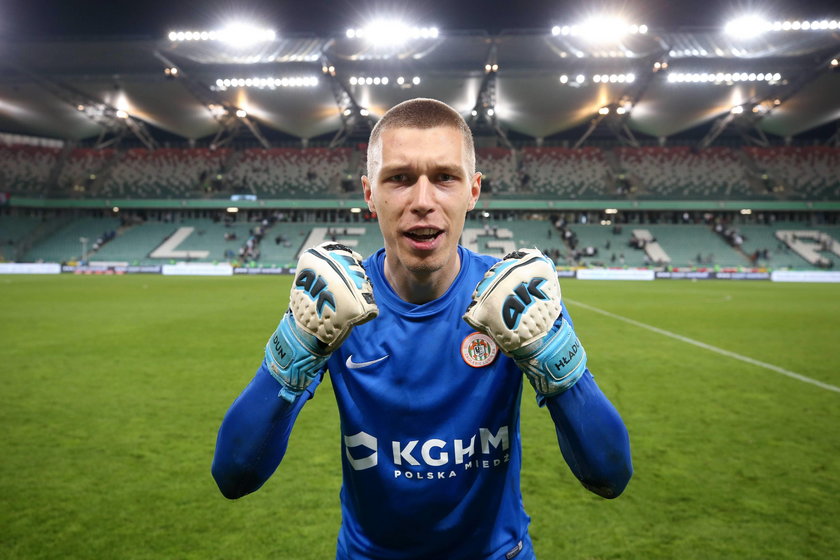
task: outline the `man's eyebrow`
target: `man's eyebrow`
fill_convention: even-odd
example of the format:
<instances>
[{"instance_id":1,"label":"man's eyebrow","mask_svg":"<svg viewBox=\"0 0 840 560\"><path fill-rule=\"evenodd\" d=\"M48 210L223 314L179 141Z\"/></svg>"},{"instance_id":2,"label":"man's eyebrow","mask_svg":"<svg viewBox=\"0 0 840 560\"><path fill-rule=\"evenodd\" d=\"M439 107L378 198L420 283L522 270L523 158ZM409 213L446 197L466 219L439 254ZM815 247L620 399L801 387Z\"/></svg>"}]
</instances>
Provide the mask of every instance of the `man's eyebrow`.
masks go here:
<instances>
[{"instance_id":1,"label":"man's eyebrow","mask_svg":"<svg viewBox=\"0 0 840 560\"><path fill-rule=\"evenodd\" d=\"M390 165L384 166L379 171L380 176L390 176L403 173L411 173L415 171L412 165L408 164L394 164ZM437 174L447 174L455 176L460 176L464 175L464 171L462 167L452 164L443 164L433 166L432 173Z\"/></svg>"}]
</instances>

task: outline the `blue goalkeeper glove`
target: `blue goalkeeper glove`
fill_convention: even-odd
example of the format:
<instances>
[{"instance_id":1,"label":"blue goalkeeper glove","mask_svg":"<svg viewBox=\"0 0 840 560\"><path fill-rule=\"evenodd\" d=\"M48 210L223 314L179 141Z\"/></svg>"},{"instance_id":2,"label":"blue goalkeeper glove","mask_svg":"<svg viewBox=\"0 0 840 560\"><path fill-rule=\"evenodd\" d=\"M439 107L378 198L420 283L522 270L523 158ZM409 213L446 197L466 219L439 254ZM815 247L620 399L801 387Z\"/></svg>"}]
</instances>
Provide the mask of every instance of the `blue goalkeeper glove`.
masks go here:
<instances>
[{"instance_id":1,"label":"blue goalkeeper glove","mask_svg":"<svg viewBox=\"0 0 840 560\"><path fill-rule=\"evenodd\" d=\"M555 266L551 260L536 249L523 249L510 254L490 268L474 291L472 300L463 318L468 324L491 337L504 353L512 357L539 394L548 397L559 394L569 389L579 380L586 368L586 354L570 324L561 317L561 294Z\"/></svg>"},{"instance_id":2,"label":"blue goalkeeper glove","mask_svg":"<svg viewBox=\"0 0 840 560\"><path fill-rule=\"evenodd\" d=\"M290 297L290 307L266 345L265 356L270 373L281 385L279 396L291 402L304 391L320 373L330 355L349 335L353 326L369 321L378 315L371 284L361 263L361 255L344 246L336 243L323 243L304 252L299 261Z\"/></svg>"}]
</instances>

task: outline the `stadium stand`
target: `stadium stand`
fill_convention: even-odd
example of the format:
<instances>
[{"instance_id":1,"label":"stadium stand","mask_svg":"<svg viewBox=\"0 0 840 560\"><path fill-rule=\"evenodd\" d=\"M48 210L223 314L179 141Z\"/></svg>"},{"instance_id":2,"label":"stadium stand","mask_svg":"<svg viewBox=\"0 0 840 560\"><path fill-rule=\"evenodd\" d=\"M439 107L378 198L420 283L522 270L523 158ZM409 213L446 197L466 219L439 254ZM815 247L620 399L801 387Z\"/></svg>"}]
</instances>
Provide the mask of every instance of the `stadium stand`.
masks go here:
<instances>
[{"instance_id":1,"label":"stadium stand","mask_svg":"<svg viewBox=\"0 0 840 560\"><path fill-rule=\"evenodd\" d=\"M116 157L117 151L111 148L98 149L86 148L75 148L68 155L64 161L58 174L57 189L56 194L66 196L75 196L82 197L90 193L95 182L101 175L108 163Z\"/></svg>"},{"instance_id":2,"label":"stadium stand","mask_svg":"<svg viewBox=\"0 0 840 560\"><path fill-rule=\"evenodd\" d=\"M221 171L224 158L230 154L228 149L213 150L202 148L187 148L183 149L163 148L155 150L136 148L127 150L110 171L101 188L95 195L102 197L149 198L181 198L200 197L204 192L205 184L216 174Z\"/></svg>"},{"instance_id":3,"label":"stadium stand","mask_svg":"<svg viewBox=\"0 0 840 560\"><path fill-rule=\"evenodd\" d=\"M734 193L741 197L749 193L749 182L747 169L731 149L723 147L713 147L698 151L686 146L676 147L644 147L640 148L620 147L615 149L621 167L629 175L631 183L635 184L638 198L661 198L730 199Z\"/></svg>"},{"instance_id":4,"label":"stadium stand","mask_svg":"<svg viewBox=\"0 0 840 560\"><path fill-rule=\"evenodd\" d=\"M0 143L0 191L8 192L25 196L39 196L47 189L47 185L51 172L55 168L61 150L57 148L23 145L4 146Z\"/></svg>"},{"instance_id":5,"label":"stadium stand","mask_svg":"<svg viewBox=\"0 0 840 560\"><path fill-rule=\"evenodd\" d=\"M479 252L499 256L516 247L536 247L550 255L559 266L645 267L660 266L708 268L769 267L776 269L812 270L833 267L840 259L840 228L806 222L784 221L772 224L740 224L716 230L711 224L625 224L620 228L610 225L572 223L558 227L541 215L514 219L472 219L466 223L462 243ZM162 222L154 219L126 224L114 217L42 218L3 216L0 225L3 260L12 260L14 247L8 240L25 239L42 230L48 234L37 237L31 248L21 253L21 262L64 262L78 259L81 255L80 237L88 238L88 260L144 265L169 263L182 260L201 262L235 262L258 266L293 266L302 248L327 240L336 240L350 245L365 257L382 247L381 235L375 221L340 222L279 220L226 220L218 218L179 218L177 213L170 213L176 217ZM184 233L170 249L176 253L152 255L180 231ZM97 250L96 241L104 236L106 240ZM657 245L661 252L651 251Z\"/></svg>"},{"instance_id":6,"label":"stadium stand","mask_svg":"<svg viewBox=\"0 0 840 560\"><path fill-rule=\"evenodd\" d=\"M120 227L120 220L116 218L105 218L87 217L71 221L61 228L57 232L41 242L36 244L23 255L22 260L26 262L62 262L82 258L83 245L80 238L86 238L87 251L92 251L94 245L99 239L107 237Z\"/></svg>"},{"instance_id":7,"label":"stadium stand","mask_svg":"<svg viewBox=\"0 0 840 560\"><path fill-rule=\"evenodd\" d=\"M296 196L311 197L336 192L340 186L342 178L351 171L350 148L307 148L303 149L287 148L261 149L254 148L244 150L239 159L227 175L228 182L239 192L249 192L259 196L270 197L283 197Z\"/></svg>"},{"instance_id":8,"label":"stadium stand","mask_svg":"<svg viewBox=\"0 0 840 560\"><path fill-rule=\"evenodd\" d=\"M745 151L752 157L761 171L767 174L767 190L777 194L780 198L814 200L835 200L840 198L840 149L823 146L812 146L808 147L746 147Z\"/></svg>"},{"instance_id":9,"label":"stadium stand","mask_svg":"<svg viewBox=\"0 0 840 560\"><path fill-rule=\"evenodd\" d=\"M18 244L29 236L42 222L40 218L29 216L3 216L0 220L0 262L15 260L17 253Z\"/></svg>"},{"instance_id":10,"label":"stadium stand","mask_svg":"<svg viewBox=\"0 0 840 560\"><path fill-rule=\"evenodd\" d=\"M513 151L505 148L494 148L485 147L476 149L476 170L482 173L482 188L484 192L503 193L509 193L517 190L520 184L517 172L516 155Z\"/></svg>"},{"instance_id":11,"label":"stadium stand","mask_svg":"<svg viewBox=\"0 0 840 560\"><path fill-rule=\"evenodd\" d=\"M593 198L598 199L608 195L608 164L601 149L594 147L571 149L553 147L545 148L534 148L526 147L521 150L521 192L533 192L540 195L570 199Z\"/></svg>"},{"instance_id":12,"label":"stadium stand","mask_svg":"<svg viewBox=\"0 0 840 560\"><path fill-rule=\"evenodd\" d=\"M516 151L489 147L477 148L476 168L484 174L485 194L505 198L527 196L540 199L593 200L633 198L643 200L835 200L840 198L840 149L826 146L711 148L697 150L686 146L666 147L567 148L526 146ZM353 191L357 187L365 152L360 148L222 148L214 150L203 148L117 149L65 148L22 145L0 145L0 191L27 197L165 199L194 198L242 193L265 198L306 198L333 197L342 193L347 182Z\"/></svg>"},{"instance_id":13,"label":"stadium stand","mask_svg":"<svg viewBox=\"0 0 840 560\"><path fill-rule=\"evenodd\" d=\"M670 258L669 265L679 267L708 267L714 265L729 267L742 267L750 264L744 254L730 245L708 225L685 224L681 225L646 224L644 228L655 238L658 244Z\"/></svg>"},{"instance_id":14,"label":"stadium stand","mask_svg":"<svg viewBox=\"0 0 840 560\"><path fill-rule=\"evenodd\" d=\"M840 245L832 235L815 229L797 229L791 230L776 230L775 235L778 239L812 266L819 268L833 268L835 257L840 256Z\"/></svg>"}]
</instances>

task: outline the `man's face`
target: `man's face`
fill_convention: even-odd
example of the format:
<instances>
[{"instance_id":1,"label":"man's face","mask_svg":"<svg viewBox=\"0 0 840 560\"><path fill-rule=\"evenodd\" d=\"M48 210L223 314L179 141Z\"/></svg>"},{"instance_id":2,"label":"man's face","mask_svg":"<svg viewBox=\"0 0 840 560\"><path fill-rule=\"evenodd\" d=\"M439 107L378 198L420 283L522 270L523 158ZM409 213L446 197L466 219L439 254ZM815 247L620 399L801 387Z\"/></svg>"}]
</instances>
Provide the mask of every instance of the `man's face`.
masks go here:
<instances>
[{"instance_id":1,"label":"man's face","mask_svg":"<svg viewBox=\"0 0 840 560\"><path fill-rule=\"evenodd\" d=\"M387 266L393 273L401 275L408 273L423 282L438 272L454 278L459 266L456 248L464 226L466 213L474 207L480 192L481 174L471 174L467 167L463 137L456 127L436 127L431 129L397 128L383 130L380 138L381 154L380 165L371 171L372 177L363 177L365 199L371 211L377 214L385 245Z\"/></svg>"}]
</instances>

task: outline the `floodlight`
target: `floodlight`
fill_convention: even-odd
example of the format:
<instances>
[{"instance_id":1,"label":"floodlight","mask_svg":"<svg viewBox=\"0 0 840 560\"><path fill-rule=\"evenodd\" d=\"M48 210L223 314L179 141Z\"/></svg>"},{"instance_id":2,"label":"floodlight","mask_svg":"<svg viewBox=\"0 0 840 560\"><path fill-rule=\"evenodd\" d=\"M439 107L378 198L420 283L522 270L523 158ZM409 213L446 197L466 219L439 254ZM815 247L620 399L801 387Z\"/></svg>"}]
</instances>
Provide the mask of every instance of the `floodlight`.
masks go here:
<instances>
[{"instance_id":1,"label":"floodlight","mask_svg":"<svg viewBox=\"0 0 840 560\"><path fill-rule=\"evenodd\" d=\"M362 29L356 31L356 37L363 37L370 43L377 46L399 45L404 43L410 35L410 28L404 23L398 20L376 19Z\"/></svg>"},{"instance_id":2,"label":"floodlight","mask_svg":"<svg viewBox=\"0 0 840 560\"><path fill-rule=\"evenodd\" d=\"M771 24L766 20L756 15L747 15L728 21L724 28L725 33L734 37L744 39L750 39L758 36L771 29Z\"/></svg>"},{"instance_id":3,"label":"floodlight","mask_svg":"<svg viewBox=\"0 0 840 560\"><path fill-rule=\"evenodd\" d=\"M236 117L242 119L247 117L247 113L245 110L241 109L237 109L235 113Z\"/></svg>"},{"instance_id":4,"label":"floodlight","mask_svg":"<svg viewBox=\"0 0 840 560\"><path fill-rule=\"evenodd\" d=\"M419 85L421 81L420 77L416 76L412 78L412 84L415 85Z\"/></svg>"},{"instance_id":5,"label":"floodlight","mask_svg":"<svg viewBox=\"0 0 840 560\"><path fill-rule=\"evenodd\" d=\"M129 116L127 112L123 110L117 110L116 112L116 116L121 119L128 119Z\"/></svg>"},{"instance_id":6,"label":"floodlight","mask_svg":"<svg viewBox=\"0 0 840 560\"><path fill-rule=\"evenodd\" d=\"M233 23L218 32L218 38L223 42L235 47L243 47L252 45L258 42L268 42L276 40L276 33L270 29L263 29L250 25L242 23Z\"/></svg>"}]
</instances>

